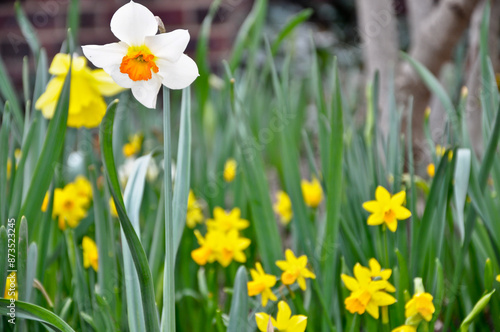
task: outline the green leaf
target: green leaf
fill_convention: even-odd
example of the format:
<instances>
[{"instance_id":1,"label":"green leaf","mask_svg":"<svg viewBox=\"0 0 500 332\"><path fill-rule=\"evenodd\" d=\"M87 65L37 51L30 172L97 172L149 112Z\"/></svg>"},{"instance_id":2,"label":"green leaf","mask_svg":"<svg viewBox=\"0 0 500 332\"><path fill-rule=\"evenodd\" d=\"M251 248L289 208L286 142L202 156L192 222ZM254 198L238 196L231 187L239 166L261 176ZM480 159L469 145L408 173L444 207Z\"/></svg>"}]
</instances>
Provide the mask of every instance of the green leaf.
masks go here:
<instances>
[{"instance_id":1,"label":"green leaf","mask_svg":"<svg viewBox=\"0 0 500 332\"><path fill-rule=\"evenodd\" d=\"M50 121L48 129L41 153L38 159L28 191L21 208L19 215L25 216L29 223L34 223L42 205L46 192L48 189L62 152L67 126L69 103L71 72L71 67L65 79L65 81L52 120Z\"/></svg>"},{"instance_id":2,"label":"green leaf","mask_svg":"<svg viewBox=\"0 0 500 332\"><path fill-rule=\"evenodd\" d=\"M2 126L0 129L0 146L2 146L2 150L0 152L0 213L1 223L4 224L6 223L7 211L8 193L7 188L7 170L9 146L9 138L10 126L11 122L9 102L6 102L2 122ZM11 171L14 167L15 163L11 165Z\"/></svg>"},{"instance_id":3,"label":"green leaf","mask_svg":"<svg viewBox=\"0 0 500 332\"><path fill-rule=\"evenodd\" d=\"M28 245L28 227L27 223L26 218L22 217L19 229L18 245L17 250L17 274L18 290L18 294L19 300L24 301L28 301L27 294L27 267Z\"/></svg>"},{"instance_id":4,"label":"green leaf","mask_svg":"<svg viewBox=\"0 0 500 332\"><path fill-rule=\"evenodd\" d=\"M460 128L458 119L455 108L451 100L446 91L438 80L427 68L407 54L401 51L401 57L405 60L409 62L410 64L419 75L429 90L433 92L440 101L445 109L452 127L457 139L460 139L459 128Z\"/></svg>"},{"instance_id":5,"label":"green leaf","mask_svg":"<svg viewBox=\"0 0 500 332\"><path fill-rule=\"evenodd\" d=\"M41 45L35 30L29 20L21 6L21 3L17 0L14 5L16 17L22 33L28 44L33 54L38 61Z\"/></svg>"},{"instance_id":6,"label":"green leaf","mask_svg":"<svg viewBox=\"0 0 500 332\"><path fill-rule=\"evenodd\" d=\"M495 291L496 290L492 290L492 291L488 293L481 297L481 299L477 302L472 310L467 316L462 323L460 327L460 331L463 332L467 332L474 319L480 314L490 301L491 297Z\"/></svg>"},{"instance_id":7,"label":"green leaf","mask_svg":"<svg viewBox=\"0 0 500 332\"><path fill-rule=\"evenodd\" d=\"M248 306L248 300L247 281L248 283L247 271L244 266L240 266L237 272L235 280L229 315L229 325L227 331L230 332L240 332L245 331L247 326Z\"/></svg>"},{"instance_id":8,"label":"green leaf","mask_svg":"<svg viewBox=\"0 0 500 332\"><path fill-rule=\"evenodd\" d=\"M15 128L15 132L20 138L23 128L23 124L22 109L12 83L8 75L8 72L3 61L0 56L0 97L9 102L11 107L14 120Z\"/></svg>"},{"instance_id":9,"label":"green leaf","mask_svg":"<svg viewBox=\"0 0 500 332\"><path fill-rule=\"evenodd\" d=\"M141 299L141 294L139 281L130 251L130 249L126 242L126 238L122 228L121 236L122 242L122 251L124 270L125 285L129 328L132 331L144 331L145 324ZM131 222L138 237L141 234L139 217L141 204L142 203L146 176L148 166L151 159L151 153L135 160L133 164L131 172L126 185L124 196L125 207Z\"/></svg>"},{"instance_id":10,"label":"green leaf","mask_svg":"<svg viewBox=\"0 0 500 332\"><path fill-rule=\"evenodd\" d=\"M74 332L74 330L65 322L59 317L50 311L39 306L21 301L15 301L15 314L16 319L21 318L40 322L47 327L52 329L56 331L65 332ZM11 309L7 306L11 305L11 301L7 299L0 299L0 314L7 316L9 320L10 318L9 314Z\"/></svg>"},{"instance_id":11,"label":"green leaf","mask_svg":"<svg viewBox=\"0 0 500 332\"><path fill-rule=\"evenodd\" d=\"M467 192L468 188L471 164L471 151L468 149L458 149L456 155L457 160L456 163L454 175L454 199L456 214L457 218L454 218L455 225L458 230L461 242L463 245L464 237L464 211Z\"/></svg>"},{"instance_id":12,"label":"green leaf","mask_svg":"<svg viewBox=\"0 0 500 332\"><path fill-rule=\"evenodd\" d=\"M186 220L188 198L190 187L190 175L191 153L191 100L190 87L183 90L181 110L180 131L177 151L178 151L174 193L173 194L173 217L174 251L174 255L176 255L184 229Z\"/></svg>"},{"instance_id":13,"label":"green leaf","mask_svg":"<svg viewBox=\"0 0 500 332\"><path fill-rule=\"evenodd\" d=\"M100 126L100 142L106 177L119 217L119 220L125 234L138 275L141 288L141 295L146 326L146 331L159 332L159 327L158 316L155 302L153 282L146 255L138 237L127 215L121 193L112 149L113 145L112 139L114 118L118 101L116 100L109 105L106 114Z\"/></svg>"},{"instance_id":14,"label":"green leaf","mask_svg":"<svg viewBox=\"0 0 500 332\"><path fill-rule=\"evenodd\" d=\"M2 280L6 280L8 267L7 265L8 261L8 242L7 231L4 225L0 226L0 282L0 294L4 294L5 288L5 284Z\"/></svg>"},{"instance_id":15,"label":"green leaf","mask_svg":"<svg viewBox=\"0 0 500 332\"><path fill-rule=\"evenodd\" d=\"M313 13L313 9L308 8L301 11L293 16L287 21L275 40L272 44L271 49L274 56L278 50L280 45L285 38L293 32L295 28L305 21L309 19Z\"/></svg>"}]
</instances>

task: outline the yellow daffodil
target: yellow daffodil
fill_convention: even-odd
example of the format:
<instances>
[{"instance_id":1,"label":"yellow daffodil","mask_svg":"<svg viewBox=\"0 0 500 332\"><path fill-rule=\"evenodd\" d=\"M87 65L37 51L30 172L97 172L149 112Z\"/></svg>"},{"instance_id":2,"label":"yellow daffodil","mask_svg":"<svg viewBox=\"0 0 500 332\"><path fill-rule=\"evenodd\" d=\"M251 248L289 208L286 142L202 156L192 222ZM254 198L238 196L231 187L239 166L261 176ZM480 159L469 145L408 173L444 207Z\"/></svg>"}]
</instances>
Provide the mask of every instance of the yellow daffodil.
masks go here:
<instances>
[{"instance_id":1,"label":"yellow daffodil","mask_svg":"<svg viewBox=\"0 0 500 332\"><path fill-rule=\"evenodd\" d=\"M410 325L402 325L392 330L392 332L416 332L417 330L414 326Z\"/></svg>"},{"instance_id":2,"label":"yellow daffodil","mask_svg":"<svg viewBox=\"0 0 500 332\"><path fill-rule=\"evenodd\" d=\"M147 108L155 108L157 95L162 84L171 89L182 89L190 85L199 75L197 65L193 60L183 53L186 48L190 38L188 30L176 30L172 32L158 34L158 23L153 13L143 5L130 1L115 12L110 23L111 31L121 42L102 45L88 45L82 47L84 55L97 67L103 68L113 79L119 85L125 88L131 88L133 96Z\"/></svg>"},{"instance_id":3,"label":"yellow daffodil","mask_svg":"<svg viewBox=\"0 0 500 332\"><path fill-rule=\"evenodd\" d=\"M7 179L10 179L12 171L12 162L10 158L7 161Z\"/></svg>"},{"instance_id":4,"label":"yellow daffodil","mask_svg":"<svg viewBox=\"0 0 500 332\"><path fill-rule=\"evenodd\" d=\"M110 210L112 216L118 218L118 213L113 199L112 196L109 200L109 204Z\"/></svg>"},{"instance_id":5,"label":"yellow daffodil","mask_svg":"<svg viewBox=\"0 0 500 332\"><path fill-rule=\"evenodd\" d=\"M74 229L79 223L86 215L86 211L85 207L87 204L87 199L79 195L76 185L71 183L62 188L56 188L54 194L53 217L58 216L58 224L60 229L64 230L67 225Z\"/></svg>"},{"instance_id":6,"label":"yellow daffodil","mask_svg":"<svg viewBox=\"0 0 500 332\"><path fill-rule=\"evenodd\" d=\"M372 257L369 261L370 273L372 280L382 280L387 282L387 287L386 285L385 291L391 292L395 292L396 290L394 286L388 282L388 280L392 274L392 270L390 269L382 269L381 266L377 260L373 258Z\"/></svg>"},{"instance_id":7,"label":"yellow daffodil","mask_svg":"<svg viewBox=\"0 0 500 332\"><path fill-rule=\"evenodd\" d=\"M17 272L13 271L7 276L6 281L4 294L4 298L7 299L13 299L18 300L18 289L17 276Z\"/></svg>"},{"instance_id":8,"label":"yellow daffodil","mask_svg":"<svg viewBox=\"0 0 500 332\"><path fill-rule=\"evenodd\" d=\"M384 280L377 280L373 281L371 277L371 270L357 263L354 267L354 278L342 273L341 277L345 285L351 292L350 296L345 299L345 305L347 310L351 313L355 313L362 314L366 311L373 317L378 320L379 316L379 307L387 306L396 302L395 298L385 292L388 283Z\"/></svg>"},{"instance_id":9,"label":"yellow daffodil","mask_svg":"<svg viewBox=\"0 0 500 332\"><path fill-rule=\"evenodd\" d=\"M87 268L91 266L97 273L98 269L98 250L96 244L92 239L87 236L84 236L82 241L83 257L83 262L84 268Z\"/></svg>"},{"instance_id":10,"label":"yellow daffodil","mask_svg":"<svg viewBox=\"0 0 500 332\"><path fill-rule=\"evenodd\" d=\"M232 182L234 179L236 175L237 167L237 161L231 158L226 161L224 168L223 177L226 182Z\"/></svg>"},{"instance_id":11,"label":"yellow daffodil","mask_svg":"<svg viewBox=\"0 0 500 332\"><path fill-rule=\"evenodd\" d=\"M418 292L413 295L412 299L406 303L405 308L405 317L409 318L416 315L420 315L422 318L428 322L432 319L432 316L435 311L435 308L432 302L433 298L431 294L424 292Z\"/></svg>"},{"instance_id":12,"label":"yellow daffodil","mask_svg":"<svg viewBox=\"0 0 500 332\"><path fill-rule=\"evenodd\" d=\"M280 221L285 225L288 225L291 220L293 216L292 206L291 201L289 197L286 192L282 191L278 191L276 195L276 202L273 206L273 208L276 214L280 217Z\"/></svg>"},{"instance_id":13,"label":"yellow daffodil","mask_svg":"<svg viewBox=\"0 0 500 332\"><path fill-rule=\"evenodd\" d=\"M315 279L316 277L314 273L307 269L307 257L303 255L297 258L291 250L287 249L285 253L286 261L277 261L276 264L283 271L281 278L282 283L285 285L292 285L296 280L302 290L306 290L306 283L305 279L310 278Z\"/></svg>"},{"instance_id":14,"label":"yellow daffodil","mask_svg":"<svg viewBox=\"0 0 500 332\"><path fill-rule=\"evenodd\" d=\"M500 282L500 274L496 276L496 281L499 282Z\"/></svg>"},{"instance_id":15,"label":"yellow daffodil","mask_svg":"<svg viewBox=\"0 0 500 332\"><path fill-rule=\"evenodd\" d=\"M203 215L202 209L195 196L192 190L190 190L188 197L187 211L186 218L186 223L187 227L192 228L193 228L198 224L202 223L204 218Z\"/></svg>"},{"instance_id":16,"label":"yellow daffodil","mask_svg":"<svg viewBox=\"0 0 500 332\"><path fill-rule=\"evenodd\" d=\"M280 301L278 304L278 309L277 318L275 319L267 314L262 312L255 315L256 321L259 331L266 332L268 331L267 327L270 317L273 326L279 332L304 332L306 328L307 324L307 317L303 315L292 315L289 305L284 301Z\"/></svg>"},{"instance_id":17,"label":"yellow daffodil","mask_svg":"<svg viewBox=\"0 0 500 332\"><path fill-rule=\"evenodd\" d=\"M435 165L433 163L429 163L431 164L428 164L427 169L427 173L431 179L432 178L433 178L435 174Z\"/></svg>"},{"instance_id":18,"label":"yellow daffodil","mask_svg":"<svg viewBox=\"0 0 500 332\"><path fill-rule=\"evenodd\" d=\"M209 230L204 239L198 230L195 230L195 234L201 247L192 251L191 256L196 263L200 265L204 265L207 263L211 263L217 260L223 267L227 267L233 260L242 263L246 262L246 257L243 251L250 245L251 241L248 239L240 236L237 230L234 229L226 233L219 230Z\"/></svg>"},{"instance_id":19,"label":"yellow daffodil","mask_svg":"<svg viewBox=\"0 0 500 332\"><path fill-rule=\"evenodd\" d=\"M368 225L379 225L385 223L391 232L395 232L397 228L397 220L404 220L410 217L411 213L409 210L402 206L406 198L406 192L402 191L392 196L383 186L378 186L375 193L376 200L366 202L362 205L364 209L371 213L367 222Z\"/></svg>"},{"instance_id":20,"label":"yellow daffodil","mask_svg":"<svg viewBox=\"0 0 500 332\"><path fill-rule=\"evenodd\" d=\"M48 206L49 200L49 193L47 192L42 203L41 210L42 212L46 212Z\"/></svg>"},{"instance_id":21,"label":"yellow daffodil","mask_svg":"<svg viewBox=\"0 0 500 332\"><path fill-rule=\"evenodd\" d=\"M301 185L303 197L306 204L310 207L314 208L318 207L321 202L323 197L322 188L320 182L314 177L311 182L304 180L301 181Z\"/></svg>"},{"instance_id":22,"label":"yellow daffodil","mask_svg":"<svg viewBox=\"0 0 500 332\"><path fill-rule=\"evenodd\" d=\"M248 238L240 237L238 231L233 229L224 235L220 251L217 256L217 260L223 267L227 267L233 260L242 263L246 262L246 257L243 251L248 248L251 242Z\"/></svg>"},{"instance_id":23,"label":"yellow daffodil","mask_svg":"<svg viewBox=\"0 0 500 332\"><path fill-rule=\"evenodd\" d=\"M438 145L435 146L436 155L439 157L443 157L446 152L447 148L438 144ZM450 150L448 154L448 160L451 161L453 157L453 151Z\"/></svg>"},{"instance_id":24,"label":"yellow daffodil","mask_svg":"<svg viewBox=\"0 0 500 332\"><path fill-rule=\"evenodd\" d=\"M126 143L123 147L123 153L125 157L129 157L136 154L140 152L142 145L143 138L142 134L134 134L130 139L128 143Z\"/></svg>"},{"instance_id":25,"label":"yellow daffodil","mask_svg":"<svg viewBox=\"0 0 500 332\"><path fill-rule=\"evenodd\" d=\"M268 300L276 301L277 299L276 295L272 292L271 288L275 285L277 280L275 276L266 274L261 264L258 261L256 264L256 269L250 269L252 281L247 282L248 296L254 296L261 295L261 302L263 307L267 306Z\"/></svg>"},{"instance_id":26,"label":"yellow daffodil","mask_svg":"<svg viewBox=\"0 0 500 332\"><path fill-rule=\"evenodd\" d=\"M86 177L80 175L78 176L77 176L74 182L78 195L87 200L88 204L92 198L92 188L90 183Z\"/></svg>"},{"instance_id":27,"label":"yellow daffodil","mask_svg":"<svg viewBox=\"0 0 500 332\"><path fill-rule=\"evenodd\" d=\"M243 230L249 226L249 221L240 218L241 214L241 210L239 208L235 208L231 211L227 212L223 209L219 207L215 207L213 212L214 218L212 219L208 219L206 223L209 230L219 230L223 232L228 232L232 230Z\"/></svg>"},{"instance_id":28,"label":"yellow daffodil","mask_svg":"<svg viewBox=\"0 0 500 332\"><path fill-rule=\"evenodd\" d=\"M67 125L70 127L82 127L93 128L98 126L105 114L107 106L104 100L103 96L111 96L116 94L123 90L121 87L114 83L110 76L100 69L96 70L92 70L87 67L86 58L74 55L72 65L69 109ZM36 109L41 110L44 117L49 119L53 117L58 100L61 93L65 78L69 71L70 63L70 55L66 54L57 54L54 58L48 72L54 76L49 82L45 91L39 98L35 105Z\"/></svg>"}]
</instances>

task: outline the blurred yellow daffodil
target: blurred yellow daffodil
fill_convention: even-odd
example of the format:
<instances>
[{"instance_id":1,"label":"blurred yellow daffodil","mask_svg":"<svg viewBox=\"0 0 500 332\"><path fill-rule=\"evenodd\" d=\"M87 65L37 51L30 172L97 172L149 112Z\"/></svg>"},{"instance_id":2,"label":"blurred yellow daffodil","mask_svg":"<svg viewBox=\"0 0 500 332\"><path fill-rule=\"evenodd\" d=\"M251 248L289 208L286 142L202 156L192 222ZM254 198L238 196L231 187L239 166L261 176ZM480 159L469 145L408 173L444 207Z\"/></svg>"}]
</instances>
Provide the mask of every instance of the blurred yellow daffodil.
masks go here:
<instances>
[{"instance_id":1,"label":"blurred yellow daffodil","mask_svg":"<svg viewBox=\"0 0 500 332\"><path fill-rule=\"evenodd\" d=\"M74 182L77 191L79 196L86 200L88 204L92 198L92 188L90 183L86 177L80 175L78 176L77 176Z\"/></svg>"},{"instance_id":2,"label":"blurred yellow daffodil","mask_svg":"<svg viewBox=\"0 0 500 332\"><path fill-rule=\"evenodd\" d=\"M118 213L116 207L116 206L112 197L109 199L109 203L110 211L112 216L118 218Z\"/></svg>"},{"instance_id":3,"label":"blurred yellow daffodil","mask_svg":"<svg viewBox=\"0 0 500 332\"><path fill-rule=\"evenodd\" d=\"M405 220L411 216L411 212L406 208L402 206L404 204L406 197L406 192L402 191L392 196L383 186L378 186L375 193L376 200L374 200L363 203L363 208L371 213L367 222L368 225L379 225L385 223L389 230L393 232L397 231L397 220Z\"/></svg>"},{"instance_id":4,"label":"blurred yellow daffodil","mask_svg":"<svg viewBox=\"0 0 500 332\"><path fill-rule=\"evenodd\" d=\"M292 206L291 201L289 197L286 192L282 191L278 191L276 195L276 202L273 206L273 208L275 212L280 218L281 223L285 225L288 225L291 220L293 216Z\"/></svg>"},{"instance_id":5,"label":"blurred yellow daffodil","mask_svg":"<svg viewBox=\"0 0 500 332\"><path fill-rule=\"evenodd\" d=\"M307 206L314 208L318 207L321 202L323 197L322 188L320 182L314 177L311 182L304 179L301 181L301 185L303 197L305 202Z\"/></svg>"},{"instance_id":6,"label":"blurred yellow daffodil","mask_svg":"<svg viewBox=\"0 0 500 332\"><path fill-rule=\"evenodd\" d=\"M281 278L282 283L285 285L291 285L297 281L297 282L302 290L306 290L306 278L316 279L316 277L314 273L307 269L307 257L303 255L297 258L291 250L287 249L285 253L286 260L282 261L277 261L276 264L283 271Z\"/></svg>"},{"instance_id":7,"label":"blurred yellow daffodil","mask_svg":"<svg viewBox=\"0 0 500 332\"><path fill-rule=\"evenodd\" d=\"M414 326L410 325L402 325L392 330L392 332L416 332L417 330Z\"/></svg>"},{"instance_id":8,"label":"blurred yellow daffodil","mask_svg":"<svg viewBox=\"0 0 500 332\"><path fill-rule=\"evenodd\" d=\"M124 89L114 83L110 76L101 69L93 70L87 67L87 63L85 57L73 55L70 90L70 97L67 126L79 128L82 127L93 128L98 126L105 114L107 106L104 100L103 96L111 96L116 94ZM49 73L55 76L49 82L45 91L36 102L35 107L41 111L45 118L51 119L54 115L56 106L63 87L64 81L69 70L70 66L70 55L60 53L55 56L49 69Z\"/></svg>"},{"instance_id":9,"label":"blurred yellow daffodil","mask_svg":"<svg viewBox=\"0 0 500 332\"><path fill-rule=\"evenodd\" d=\"M230 211L226 212L225 210L220 207L215 207L213 212L214 218L212 219L207 219L206 223L209 230L218 230L224 232L228 232L232 230L243 230L249 226L249 221L240 218L241 214L241 210L238 208L234 208Z\"/></svg>"},{"instance_id":10,"label":"blurred yellow daffodil","mask_svg":"<svg viewBox=\"0 0 500 332\"><path fill-rule=\"evenodd\" d=\"M270 317L267 313L255 313L256 321L259 331L267 332L268 323L270 318L274 328L276 328L278 332L304 332L306 328L307 324L307 317L303 315L293 315L289 306L285 301L280 301L278 304L278 309L277 318Z\"/></svg>"},{"instance_id":11,"label":"blurred yellow daffodil","mask_svg":"<svg viewBox=\"0 0 500 332\"><path fill-rule=\"evenodd\" d=\"M232 159L228 159L225 164L223 173L223 177L226 182L232 182L234 179L236 175L237 169L237 164L236 160Z\"/></svg>"},{"instance_id":12,"label":"blurred yellow daffodil","mask_svg":"<svg viewBox=\"0 0 500 332\"><path fill-rule=\"evenodd\" d=\"M87 236L84 236L82 241L83 257L83 262L84 268L88 268L91 266L97 273L98 269L98 250L96 244L92 239Z\"/></svg>"},{"instance_id":13,"label":"blurred yellow daffodil","mask_svg":"<svg viewBox=\"0 0 500 332\"><path fill-rule=\"evenodd\" d=\"M67 225L74 229L86 215L86 207L89 200L79 195L76 185L74 183L70 183L63 188L56 188L54 192L54 196L53 217L58 217L58 224L60 229L64 230Z\"/></svg>"},{"instance_id":14,"label":"blurred yellow daffodil","mask_svg":"<svg viewBox=\"0 0 500 332\"><path fill-rule=\"evenodd\" d=\"M432 316L435 311L435 308L432 301L434 297L430 294L425 292L416 292L413 296L405 305L405 315L408 319L413 316L418 315L428 322L432 319Z\"/></svg>"},{"instance_id":15,"label":"blurred yellow daffodil","mask_svg":"<svg viewBox=\"0 0 500 332\"><path fill-rule=\"evenodd\" d=\"M254 296L261 295L261 303L264 308L267 304L269 300L276 301L277 299L276 295L272 292L271 288L275 286L277 280L275 276L266 274L260 262L256 262L256 269L250 269L252 281L247 282L248 296Z\"/></svg>"},{"instance_id":16,"label":"blurred yellow daffodil","mask_svg":"<svg viewBox=\"0 0 500 332\"><path fill-rule=\"evenodd\" d=\"M242 263L246 262L246 257L243 251L250 245L251 241L248 239L240 236L237 230L234 229L226 233L219 230L209 230L204 238L198 230L195 230L195 234L201 247L192 251L191 256L196 263L200 265L204 265L207 263L211 263L217 260L223 267L227 267L233 260Z\"/></svg>"},{"instance_id":17,"label":"blurred yellow daffodil","mask_svg":"<svg viewBox=\"0 0 500 332\"><path fill-rule=\"evenodd\" d=\"M204 218L203 215L202 209L195 196L192 190L189 191L188 199L186 219L186 223L187 227L192 228L193 228L198 224L202 223Z\"/></svg>"},{"instance_id":18,"label":"blurred yellow daffodil","mask_svg":"<svg viewBox=\"0 0 500 332\"><path fill-rule=\"evenodd\" d=\"M140 152L142 146L143 138L142 134L134 134L129 140L129 142L124 145L122 150L125 157L129 157L134 155Z\"/></svg>"},{"instance_id":19,"label":"blurred yellow daffodil","mask_svg":"<svg viewBox=\"0 0 500 332\"><path fill-rule=\"evenodd\" d=\"M375 258L371 258L369 261L370 272L372 280L382 280L387 282L386 286L385 291L391 292L395 292L396 290L394 286L390 283L389 284L388 280L392 274L392 270L390 269L382 269L380 264L379 263Z\"/></svg>"}]
</instances>

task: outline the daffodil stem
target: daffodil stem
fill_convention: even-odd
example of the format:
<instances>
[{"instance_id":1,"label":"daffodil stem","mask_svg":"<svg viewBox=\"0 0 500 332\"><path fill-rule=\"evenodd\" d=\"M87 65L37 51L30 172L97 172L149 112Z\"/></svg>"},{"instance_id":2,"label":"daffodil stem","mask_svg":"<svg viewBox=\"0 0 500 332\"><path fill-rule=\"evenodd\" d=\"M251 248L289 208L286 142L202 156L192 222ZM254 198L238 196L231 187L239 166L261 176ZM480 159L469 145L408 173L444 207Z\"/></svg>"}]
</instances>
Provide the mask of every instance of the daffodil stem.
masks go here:
<instances>
[{"instance_id":1,"label":"daffodil stem","mask_svg":"<svg viewBox=\"0 0 500 332\"><path fill-rule=\"evenodd\" d=\"M332 323L326 303L318 283L317 279L312 279L313 287L320 301L321 306L323 310L324 315L330 329L330 331L336 331L336 330Z\"/></svg>"},{"instance_id":2,"label":"daffodil stem","mask_svg":"<svg viewBox=\"0 0 500 332\"><path fill-rule=\"evenodd\" d=\"M165 192L164 196L165 202L165 259L163 297L162 331L175 331L175 290L174 273L175 263L174 240L173 228L172 205L172 188L171 165L171 151L170 128L170 96L168 88L163 87L163 107L164 151L164 184Z\"/></svg>"},{"instance_id":3,"label":"daffodil stem","mask_svg":"<svg viewBox=\"0 0 500 332\"><path fill-rule=\"evenodd\" d=\"M390 268L389 256L388 245L388 241L387 236L388 238L387 231L387 226L386 228L384 224L383 231L383 235L382 233L384 252L384 262L385 268Z\"/></svg>"}]
</instances>

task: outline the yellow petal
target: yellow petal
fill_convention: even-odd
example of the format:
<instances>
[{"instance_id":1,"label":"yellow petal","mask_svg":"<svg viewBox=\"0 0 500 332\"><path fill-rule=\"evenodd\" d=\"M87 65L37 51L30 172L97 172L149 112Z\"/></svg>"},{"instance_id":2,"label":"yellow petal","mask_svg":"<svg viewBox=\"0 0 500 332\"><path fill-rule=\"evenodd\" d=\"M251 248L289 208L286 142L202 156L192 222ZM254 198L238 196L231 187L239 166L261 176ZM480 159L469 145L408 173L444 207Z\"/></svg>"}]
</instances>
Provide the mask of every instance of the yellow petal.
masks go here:
<instances>
[{"instance_id":1,"label":"yellow petal","mask_svg":"<svg viewBox=\"0 0 500 332\"><path fill-rule=\"evenodd\" d=\"M368 201L364 203L362 205L365 210L371 213L375 213L379 211L380 209L380 204L376 201L375 201L371 200L373 201Z\"/></svg>"},{"instance_id":2,"label":"yellow petal","mask_svg":"<svg viewBox=\"0 0 500 332\"><path fill-rule=\"evenodd\" d=\"M379 317L379 310L378 306L376 306L371 300L367 305L365 309L373 318L378 319Z\"/></svg>"},{"instance_id":3,"label":"yellow petal","mask_svg":"<svg viewBox=\"0 0 500 332\"><path fill-rule=\"evenodd\" d=\"M359 284L357 280L356 279L345 274L342 274L341 277L347 289L348 289L353 292L359 289Z\"/></svg>"},{"instance_id":4,"label":"yellow petal","mask_svg":"<svg viewBox=\"0 0 500 332\"><path fill-rule=\"evenodd\" d=\"M67 54L60 53L55 55L49 68L49 73L52 75L65 75L67 74L69 70L70 60L70 56L71 55Z\"/></svg>"},{"instance_id":5,"label":"yellow petal","mask_svg":"<svg viewBox=\"0 0 500 332\"><path fill-rule=\"evenodd\" d=\"M269 319L269 315L265 313L261 312L262 313L256 313L255 316L256 321L259 331L266 332L267 332L267 327Z\"/></svg>"},{"instance_id":6,"label":"yellow petal","mask_svg":"<svg viewBox=\"0 0 500 332\"><path fill-rule=\"evenodd\" d=\"M290 332L304 332L306 328L307 324L307 317L303 315L295 315L290 319L289 324L287 331Z\"/></svg>"},{"instance_id":7,"label":"yellow petal","mask_svg":"<svg viewBox=\"0 0 500 332\"><path fill-rule=\"evenodd\" d=\"M289 322L289 320L291 316L291 311L289 305L284 301L280 301L278 304L278 312L276 321L278 325L274 326L280 330L285 330Z\"/></svg>"},{"instance_id":8,"label":"yellow petal","mask_svg":"<svg viewBox=\"0 0 500 332\"><path fill-rule=\"evenodd\" d=\"M109 74L108 74L103 70L101 69L91 70L91 75L95 81L95 85L100 94L104 96L112 96L117 94L124 90L124 88L115 83Z\"/></svg>"},{"instance_id":9,"label":"yellow petal","mask_svg":"<svg viewBox=\"0 0 500 332\"><path fill-rule=\"evenodd\" d=\"M360 285L370 284L371 280L371 276L370 271L368 268L362 266L361 264L357 263L354 267L354 274Z\"/></svg>"},{"instance_id":10,"label":"yellow petal","mask_svg":"<svg viewBox=\"0 0 500 332\"><path fill-rule=\"evenodd\" d=\"M386 224L388 228L391 232L395 232L397 229L397 221L395 218L392 222L388 223L386 221Z\"/></svg>"},{"instance_id":11,"label":"yellow petal","mask_svg":"<svg viewBox=\"0 0 500 332\"><path fill-rule=\"evenodd\" d=\"M369 261L369 265L371 270L372 276L376 276L380 275L381 271L381 267L379 263L375 258L371 258Z\"/></svg>"},{"instance_id":12,"label":"yellow petal","mask_svg":"<svg viewBox=\"0 0 500 332\"><path fill-rule=\"evenodd\" d=\"M395 211L396 219L400 220L404 220L409 218L412 214L411 213L407 208L400 206L398 207L393 209L394 213Z\"/></svg>"},{"instance_id":13,"label":"yellow petal","mask_svg":"<svg viewBox=\"0 0 500 332\"><path fill-rule=\"evenodd\" d=\"M387 204L389 203L391 199L391 195L390 194L384 187L380 186L379 185L376 189L375 196L377 201L382 204Z\"/></svg>"},{"instance_id":14,"label":"yellow petal","mask_svg":"<svg viewBox=\"0 0 500 332\"><path fill-rule=\"evenodd\" d=\"M383 215L380 213L374 213L369 216L367 222L368 225L372 225L373 226L382 224L384 222Z\"/></svg>"},{"instance_id":15,"label":"yellow petal","mask_svg":"<svg viewBox=\"0 0 500 332\"><path fill-rule=\"evenodd\" d=\"M394 206L400 206L404 204L406 197L406 193L404 190L400 192L391 197L391 202L393 205Z\"/></svg>"},{"instance_id":16,"label":"yellow petal","mask_svg":"<svg viewBox=\"0 0 500 332\"><path fill-rule=\"evenodd\" d=\"M396 302L396 299L392 296L384 292L375 292L372 296L372 297L371 301L375 304L379 306L387 306L392 304Z\"/></svg>"}]
</instances>

